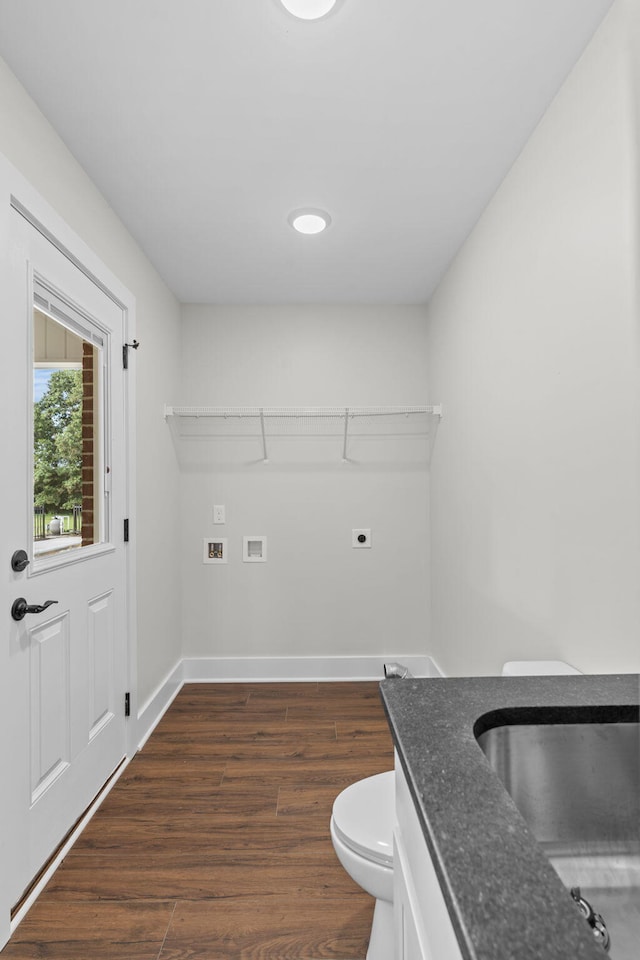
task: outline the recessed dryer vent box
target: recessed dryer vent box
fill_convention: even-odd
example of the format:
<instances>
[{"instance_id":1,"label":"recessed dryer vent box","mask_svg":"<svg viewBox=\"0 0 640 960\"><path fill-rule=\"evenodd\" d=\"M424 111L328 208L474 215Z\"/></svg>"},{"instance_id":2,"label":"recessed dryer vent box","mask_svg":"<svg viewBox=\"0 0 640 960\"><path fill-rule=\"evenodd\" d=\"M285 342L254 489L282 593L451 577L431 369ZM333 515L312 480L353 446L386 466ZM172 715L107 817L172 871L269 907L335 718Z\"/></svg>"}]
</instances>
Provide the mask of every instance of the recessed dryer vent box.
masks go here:
<instances>
[{"instance_id":1,"label":"recessed dryer vent box","mask_svg":"<svg viewBox=\"0 0 640 960\"><path fill-rule=\"evenodd\" d=\"M265 562L267 558L267 540L266 536L245 536L243 539L243 562Z\"/></svg>"},{"instance_id":2,"label":"recessed dryer vent box","mask_svg":"<svg viewBox=\"0 0 640 960\"><path fill-rule=\"evenodd\" d=\"M208 538L204 538L203 542L204 548L203 563L222 563L226 564L228 555L227 542L227 538L212 537Z\"/></svg>"}]
</instances>

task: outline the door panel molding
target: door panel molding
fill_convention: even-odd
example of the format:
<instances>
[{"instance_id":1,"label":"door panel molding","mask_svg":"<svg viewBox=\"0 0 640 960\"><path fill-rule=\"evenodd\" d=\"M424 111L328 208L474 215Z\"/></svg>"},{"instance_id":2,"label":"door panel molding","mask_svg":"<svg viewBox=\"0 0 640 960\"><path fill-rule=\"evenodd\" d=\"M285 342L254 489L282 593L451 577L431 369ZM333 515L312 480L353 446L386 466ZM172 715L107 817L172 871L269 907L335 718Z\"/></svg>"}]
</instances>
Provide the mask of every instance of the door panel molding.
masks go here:
<instances>
[{"instance_id":1,"label":"door panel molding","mask_svg":"<svg viewBox=\"0 0 640 960\"><path fill-rule=\"evenodd\" d=\"M89 718L90 726L88 735L89 741L93 740L104 728L114 716L114 668L112 654L114 643L114 619L112 614L113 591L108 591L88 602L87 608L87 643L89 655L89 675L90 679L89 700Z\"/></svg>"},{"instance_id":2,"label":"door panel molding","mask_svg":"<svg viewBox=\"0 0 640 960\"><path fill-rule=\"evenodd\" d=\"M55 781L59 779L70 765L71 755L69 696L70 686L70 646L69 611L29 629L29 676L30 698L29 702L31 807L38 803ZM45 684L44 677L55 682Z\"/></svg>"}]
</instances>

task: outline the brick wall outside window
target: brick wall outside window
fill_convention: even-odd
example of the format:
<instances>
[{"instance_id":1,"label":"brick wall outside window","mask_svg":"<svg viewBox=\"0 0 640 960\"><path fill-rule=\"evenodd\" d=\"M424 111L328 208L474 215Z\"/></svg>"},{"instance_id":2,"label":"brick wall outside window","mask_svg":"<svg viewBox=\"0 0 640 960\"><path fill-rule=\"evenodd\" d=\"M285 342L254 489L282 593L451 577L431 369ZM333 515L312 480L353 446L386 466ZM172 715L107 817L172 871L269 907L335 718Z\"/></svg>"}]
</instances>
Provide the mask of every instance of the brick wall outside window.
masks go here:
<instances>
[{"instance_id":1,"label":"brick wall outside window","mask_svg":"<svg viewBox=\"0 0 640 960\"><path fill-rule=\"evenodd\" d=\"M93 346L85 341L83 345L82 377L83 387L82 420L82 547L95 543L94 528L94 457L95 453L94 404L94 385L95 351Z\"/></svg>"}]
</instances>

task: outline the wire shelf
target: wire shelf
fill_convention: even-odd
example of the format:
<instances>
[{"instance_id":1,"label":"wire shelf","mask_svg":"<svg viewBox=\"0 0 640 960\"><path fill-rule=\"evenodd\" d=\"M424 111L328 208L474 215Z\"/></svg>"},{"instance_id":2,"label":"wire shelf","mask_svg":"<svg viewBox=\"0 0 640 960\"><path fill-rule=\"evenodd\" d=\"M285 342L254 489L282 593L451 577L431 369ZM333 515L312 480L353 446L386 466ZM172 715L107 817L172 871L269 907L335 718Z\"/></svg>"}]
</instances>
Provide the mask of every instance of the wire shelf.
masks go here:
<instances>
[{"instance_id":1,"label":"wire shelf","mask_svg":"<svg viewBox=\"0 0 640 960\"><path fill-rule=\"evenodd\" d=\"M165 419L175 418L195 420L208 419L217 421L216 436L254 436L261 437L264 461L268 462L267 441L269 437L295 436L302 437L322 437L341 436L343 443L343 460L347 462L348 440L350 435L364 436L368 435L385 436L420 434L428 432L428 417L442 417L442 407L437 405L326 407L173 406L165 405Z\"/></svg>"},{"instance_id":2,"label":"wire shelf","mask_svg":"<svg viewBox=\"0 0 640 960\"><path fill-rule=\"evenodd\" d=\"M441 416L442 411L440 406L415 405L411 406L370 406L348 407L265 407L231 406L222 407L208 406L177 406L165 405L165 417L173 416L180 417L245 418L259 418L263 416L267 418L343 418L347 416L351 418L407 415L416 414L430 414Z\"/></svg>"}]
</instances>

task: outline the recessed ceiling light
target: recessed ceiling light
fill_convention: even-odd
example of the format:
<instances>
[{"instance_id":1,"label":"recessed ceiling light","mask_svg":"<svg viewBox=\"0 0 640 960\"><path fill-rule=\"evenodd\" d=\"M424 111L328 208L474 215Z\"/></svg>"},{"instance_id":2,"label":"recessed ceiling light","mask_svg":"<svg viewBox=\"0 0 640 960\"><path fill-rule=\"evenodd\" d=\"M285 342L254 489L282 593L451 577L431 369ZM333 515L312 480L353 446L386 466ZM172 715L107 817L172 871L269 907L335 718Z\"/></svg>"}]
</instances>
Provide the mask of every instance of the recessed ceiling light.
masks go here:
<instances>
[{"instance_id":1,"label":"recessed ceiling light","mask_svg":"<svg viewBox=\"0 0 640 960\"><path fill-rule=\"evenodd\" d=\"M330 225L331 221L329 214L320 210L305 209L292 212L288 219L290 224L297 232L308 235L321 233Z\"/></svg>"},{"instance_id":2,"label":"recessed ceiling light","mask_svg":"<svg viewBox=\"0 0 640 960\"><path fill-rule=\"evenodd\" d=\"M280 0L284 7L295 17L306 20L313 20L321 18L331 11L338 0Z\"/></svg>"}]
</instances>

